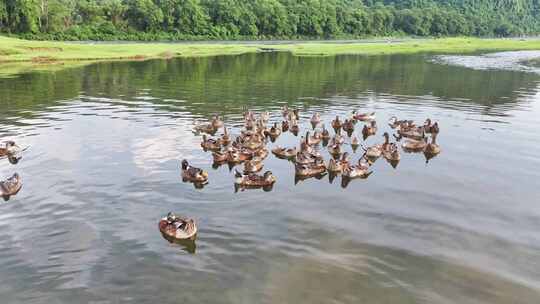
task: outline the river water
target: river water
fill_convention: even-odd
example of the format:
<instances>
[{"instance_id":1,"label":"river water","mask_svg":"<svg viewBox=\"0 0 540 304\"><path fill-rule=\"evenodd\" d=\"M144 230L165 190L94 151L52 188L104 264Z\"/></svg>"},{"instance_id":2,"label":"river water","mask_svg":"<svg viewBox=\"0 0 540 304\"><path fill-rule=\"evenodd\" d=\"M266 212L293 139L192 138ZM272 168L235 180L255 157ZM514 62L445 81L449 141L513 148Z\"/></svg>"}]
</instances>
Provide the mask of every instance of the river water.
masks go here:
<instances>
[{"instance_id":1,"label":"river water","mask_svg":"<svg viewBox=\"0 0 540 304\"><path fill-rule=\"evenodd\" d=\"M382 56L295 57L285 53L266 53L237 56L96 64L54 72L34 72L0 80L0 141L12 139L27 149L17 165L0 158L1 179L18 172L25 183L19 194L0 204L0 298L2 303L532 303L540 302L540 75L522 70L501 69L475 70L463 65L441 64L428 55ZM441 154L427 162L423 154L402 154L402 160L395 169L382 159L373 164L373 174L366 180L353 180L345 189L338 178L307 179L296 183L292 163L269 156L264 165L278 177L271 193L260 190L234 191L234 173L226 165L213 170L211 156L199 148L200 137L191 131L195 123L207 121L214 113L222 115L233 134L239 133L243 108L272 112L271 121L281 121L280 108L286 104L300 109L302 134L309 127L308 118L317 111L328 124L335 115L350 115L352 110L376 111L379 133L367 139L366 145L382 142L388 119L394 115L421 123L428 117L439 122ZM195 218L200 230L195 244L168 243L157 230L157 221L171 210ZM210 172L210 183L201 190L181 181L179 163L182 158ZM300 139L286 132L275 144L295 146ZM350 151L355 162L361 154Z\"/></svg>"}]
</instances>

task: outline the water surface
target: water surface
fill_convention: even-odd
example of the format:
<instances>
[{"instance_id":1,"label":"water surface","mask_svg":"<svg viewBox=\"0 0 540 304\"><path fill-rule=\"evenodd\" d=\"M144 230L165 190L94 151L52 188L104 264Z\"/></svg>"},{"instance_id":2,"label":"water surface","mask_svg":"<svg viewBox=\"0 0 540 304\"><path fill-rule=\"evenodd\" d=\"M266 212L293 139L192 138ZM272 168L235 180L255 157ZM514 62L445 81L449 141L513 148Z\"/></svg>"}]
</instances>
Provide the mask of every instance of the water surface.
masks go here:
<instances>
[{"instance_id":1,"label":"water surface","mask_svg":"<svg viewBox=\"0 0 540 304\"><path fill-rule=\"evenodd\" d=\"M14 139L29 150L17 166L1 159L0 172L2 179L17 171L25 181L21 193L0 205L0 298L7 303L304 303L537 303L540 297L540 213L538 184L540 163L540 81L538 74L509 70L478 70L435 63L430 56L407 56L298 58L282 52L225 57L106 63L54 72L28 73L12 79L0 79L0 141ZM422 122L427 117L438 120L442 128L438 141L444 152L427 162L422 154L404 154L396 170L383 160L376 161L369 179L352 181L344 190L339 180L311 179L295 184L293 165L270 156L264 163L279 178L271 193L257 190L234 193L233 173L225 166L212 170L210 155L199 148L200 137L190 132L196 122L206 121L214 112L224 116L227 123L237 134L243 108L272 111L272 121L280 121L279 108L285 104L300 108L306 130L308 116L319 111L327 123L336 115L347 115L354 109L377 112L380 131L364 144L381 143L387 120L394 115ZM157 229L157 220L171 210L197 219L200 232L195 248L167 243ZM180 181L179 161L184 158L210 172L210 183L202 191ZM299 140L288 132L276 144L290 146Z\"/></svg>"}]
</instances>

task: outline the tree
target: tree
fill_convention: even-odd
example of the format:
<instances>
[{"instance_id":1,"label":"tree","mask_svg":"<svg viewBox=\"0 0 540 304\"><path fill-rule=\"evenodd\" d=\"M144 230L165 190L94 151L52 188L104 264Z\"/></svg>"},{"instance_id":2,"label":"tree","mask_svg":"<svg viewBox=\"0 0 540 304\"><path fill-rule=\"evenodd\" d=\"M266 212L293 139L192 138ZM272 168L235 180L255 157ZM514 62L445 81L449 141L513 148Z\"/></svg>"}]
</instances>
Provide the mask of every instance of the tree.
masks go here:
<instances>
[{"instance_id":1,"label":"tree","mask_svg":"<svg viewBox=\"0 0 540 304\"><path fill-rule=\"evenodd\" d=\"M127 7L126 16L130 25L139 30L146 31L155 31L158 29L164 18L161 8L156 5L152 0L127 0Z\"/></svg>"}]
</instances>

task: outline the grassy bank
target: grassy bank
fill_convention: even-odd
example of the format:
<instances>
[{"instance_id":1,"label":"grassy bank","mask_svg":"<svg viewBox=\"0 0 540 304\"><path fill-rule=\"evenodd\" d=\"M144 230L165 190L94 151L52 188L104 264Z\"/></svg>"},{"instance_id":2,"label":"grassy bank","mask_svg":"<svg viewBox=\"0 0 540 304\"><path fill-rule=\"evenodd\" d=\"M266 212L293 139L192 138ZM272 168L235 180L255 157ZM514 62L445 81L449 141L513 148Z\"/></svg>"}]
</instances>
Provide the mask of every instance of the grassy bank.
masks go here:
<instances>
[{"instance_id":1,"label":"grassy bank","mask_svg":"<svg viewBox=\"0 0 540 304\"><path fill-rule=\"evenodd\" d=\"M404 54L424 52L437 53L462 53L484 51L523 50L540 49L540 39L519 40L513 39L446 38L442 39L428 39L418 40L412 39L390 42L355 42L351 43L329 42L303 42L283 44L237 43L228 43L224 44L214 43L182 43L178 44L160 43L102 44L53 42L43 41L30 41L4 37L0 37L0 68L5 73L8 66L11 73L17 73L17 66L22 71L37 69L59 68L58 65L65 66L79 65L91 62L109 60L141 60L161 58L211 56L218 55L231 55L268 50L288 51L297 56L326 56L344 54L362 54L369 55L392 54Z\"/></svg>"}]
</instances>

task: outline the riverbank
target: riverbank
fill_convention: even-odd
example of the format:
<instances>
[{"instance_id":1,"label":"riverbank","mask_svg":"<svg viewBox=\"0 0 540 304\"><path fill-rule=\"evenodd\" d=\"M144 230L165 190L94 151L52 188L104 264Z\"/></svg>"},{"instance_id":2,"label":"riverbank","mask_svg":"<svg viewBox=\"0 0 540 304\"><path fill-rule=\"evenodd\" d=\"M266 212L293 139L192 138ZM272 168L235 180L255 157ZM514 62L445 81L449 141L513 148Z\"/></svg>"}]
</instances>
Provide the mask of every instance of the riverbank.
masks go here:
<instances>
[{"instance_id":1,"label":"riverbank","mask_svg":"<svg viewBox=\"0 0 540 304\"><path fill-rule=\"evenodd\" d=\"M397 40L330 42L315 42L261 43L257 42L249 43L243 42L209 43L80 43L45 41L31 41L5 37L0 37L0 66L3 74L8 70L13 73L35 69L56 69L98 61L165 59L180 57L196 57L222 55L236 55L246 53L269 51L285 51L297 56L328 56L346 54L380 55L385 54L435 53L457 53L484 52L512 50L540 50L540 39L490 39L468 38L414 39Z\"/></svg>"}]
</instances>

